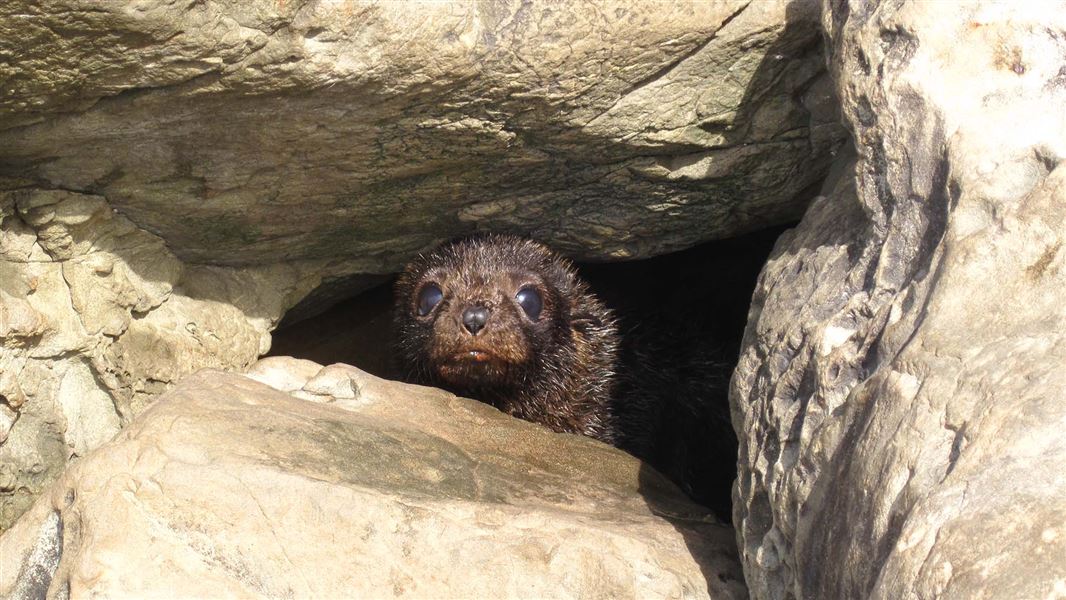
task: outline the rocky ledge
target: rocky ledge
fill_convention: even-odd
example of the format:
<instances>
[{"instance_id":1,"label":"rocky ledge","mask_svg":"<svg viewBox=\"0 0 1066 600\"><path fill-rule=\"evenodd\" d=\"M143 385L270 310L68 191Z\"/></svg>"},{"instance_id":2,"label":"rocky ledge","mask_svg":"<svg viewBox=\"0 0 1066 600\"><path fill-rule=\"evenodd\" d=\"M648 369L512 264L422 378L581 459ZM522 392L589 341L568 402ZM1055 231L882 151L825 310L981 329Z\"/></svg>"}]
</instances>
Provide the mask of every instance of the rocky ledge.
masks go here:
<instances>
[{"instance_id":1,"label":"rocky ledge","mask_svg":"<svg viewBox=\"0 0 1066 600\"><path fill-rule=\"evenodd\" d=\"M597 597L746 598L731 529L688 501L662 477L628 455L587 438L554 433L503 414L485 405L432 389L384 381L347 365L327 366L285 357L261 360L246 376L206 370L189 377L161 398L110 442L73 464L0 541L0 596L17 598L116 597L344 597L380 595L419 597Z\"/></svg>"}]
</instances>

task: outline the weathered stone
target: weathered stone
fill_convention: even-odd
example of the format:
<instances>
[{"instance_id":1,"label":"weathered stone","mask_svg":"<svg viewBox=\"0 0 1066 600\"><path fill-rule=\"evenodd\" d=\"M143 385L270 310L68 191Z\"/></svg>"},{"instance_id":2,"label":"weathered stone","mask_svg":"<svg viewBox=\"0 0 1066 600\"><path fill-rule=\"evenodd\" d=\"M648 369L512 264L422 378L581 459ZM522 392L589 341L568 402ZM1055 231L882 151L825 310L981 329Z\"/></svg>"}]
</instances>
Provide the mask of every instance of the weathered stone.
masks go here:
<instances>
[{"instance_id":1,"label":"weathered stone","mask_svg":"<svg viewBox=\"0 0 1066 600\"><path fill-rule=\"evenodd\" d=\"M259 360L244 373L246 377L258 381L278 390L290 393L302 389L307 382L324 368L319 364L312 361L285 356L273 356Z\"/></svg>"},{"instance_id":2,"label":"weathered stone","mask_svg":"<svg viewBox=\"0 0 1066 600\"><path fill-rule=\"evenodd\" d=\"M351 389L365 390L358 410L302 401L243 376L206 371L186 379L133 422L117 438L73 465L0 540L0 595L19 598L188 596L193 597L607 597L746 598L729 528L686 500L662 477L625 454L587 438L559 434L507 416L486 405L427 388L384 382L350 367L334 366L309 379L348 377Z\"/></svg>"},{"instance_id":3,"label":"weathered stone","mask_svg":"<svg viewBox=\"0 0 1066 600\"><path fill-rule=\"evenodd\" d=\"M821 179L843 134L822 63L817 6L812 2L727 0L676 4L629 0L605 6L455 1L422 4L416 12L403 3L287 2L180 4L151 1L82 3L64 0L43 6L0 6L0 56L18 56L0 69L0 180L99 194L140 226L161 236L176 255L189 262L235 265L352 257L352 273L393 272L418 251L458 234L487 228L532 232L579 258L643 257L797 218L808 197L798 193Z\"/></svg>"},{"instance_id":4,"label":"weathered stone","mask_svg":"<svg viewBox=\"0 0 1066 600\"><path fill-rule=\"evenodd\" d=\"M5 442L15 421L17 414L10 408L4 405L0 405L0 443Z\"/></svg>"},{"instance_id":5,"label":"weathered stone","mask_svg":"<svg viewBox=\"0 0 1066 600\"><path fill-rule=\"evenodd\" d=\"M66 423L64 438L71 447L74 456L84 456L92 449L106 442L118 432L120 427L120 420L110 395L98 385L89 365L83 362L77 361L71 363L60 380L56 394Z\"/></svg>"},{"instance_id":6,"label":"weathered stone","mask_svg":"<svg viewBox=\"0 0 1066 600\"><path fill-rule=\"evenodd\" d=\"M760 279L732 392L741 444L735 515L746 577L757 598L1052 598L1066 595L1066 438L1061 435L1066 421L1066 182L1066 6L1061 3L897 2L827 2L825 22L831 43L831 61L859 157L809 210L799 228L783 237Z\"/></svg>"},{"instance_id":7,"label":"weathered stone","mask_svg":"<svg viewBox=\"0 0 1066 600\"><path fill-rule=\"evenodd\" d=\"M16 413L33 401L40 419L14 419L9 440L66 434L57 447L86 450L111 434L114 415L124 423L182 376L204 367L242 370L270 348L269 332L290 307L324 282L293 318L320 310L346 293L369 286L440 240L476 230L508 230L541 237L575 258L631 258L648 256L798 217L844 136L822 60L817 6L809 2L734 0L670 5L631 0L605 6L453 1L418 5L254 1L242 3L85 2L59 0L47 4L5 3L0 8L0 402ZM32 453L50 443L0 450L29 494L39 491L39 472L58 473L62 459ZM95 408L79 412L58 384L70 368Z\"/></svg>"},{"instance_id":8,"label":"weathered stone","mask_svg":"<svg viewBox=\"0 0 1066 600\"><path fill-rule=\"evenodd\" d=\"M70 456L81 456L109 439L148 402L182 376L204 366L245 368L270 347L269 333L287 308L314 286L324 268L281 265L242 270L220 267L185 266L169 251L163 241L114 212L102 197L68 192L24 190L0 194L0 409L0 458L7 483L0 485L0 531L7 527L36 494L59 473Z\"/></svg>"}]
</instances>

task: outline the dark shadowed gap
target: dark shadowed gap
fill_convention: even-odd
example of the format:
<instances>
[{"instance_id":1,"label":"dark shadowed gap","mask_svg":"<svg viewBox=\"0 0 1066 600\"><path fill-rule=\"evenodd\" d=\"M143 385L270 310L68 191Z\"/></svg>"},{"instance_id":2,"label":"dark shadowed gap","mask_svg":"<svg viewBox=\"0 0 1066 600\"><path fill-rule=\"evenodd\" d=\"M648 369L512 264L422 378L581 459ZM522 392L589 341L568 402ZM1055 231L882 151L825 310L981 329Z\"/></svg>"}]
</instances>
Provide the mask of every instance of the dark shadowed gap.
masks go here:
<instances>
[{"instance_id":1,"label":"dark shadowed gap","mask_svg":"<svg viewBox=\"0 0 1066 600\"><path fill-rule=\"evenodd\" d=\"M291 356L314 361L321 364L346 363L378 376L393 379L400 378L392 362L391 350L392 290L393 278L383 283L340 302L318 315L288 324L283 321L281 327L274 332L269 356Z\"/></svg>"},{"instance_id":2,"label":"dark shadowed gap","mask_svg":"<svg viewBox=\"0 0 1066 600\"><path fill-rule=\"evenodd\" d=\"M640 261L584 266L583 274L604 301L616 311L623 336L619 396L622 402L638 402L651 397L662 409L653 429L641 423L627 423L625 405L616 407L624 431L655 430L654 451L643 455L648 462L683 488L690 497L713 510L725 522L731 521L731 491L736 472L737 442L732 426L728 397L729 380L736 365L756 279L783 227L777 227L726 240L714 241L684 251Z\"/></svg>"},{"instance_id":3,"label":"dark shadowed gap","mask_svg":"<svg viewBox=\"0 0 1066 600\"><path fill-rule=\"evenodd\" d=\"M594 292L616 312L624 339L620 381L632 393L651 392L703 405L700 422L693 422L690 411L676 408L663 411L661 428L666 437L681 440L697 438L694 444L665 445L652 460L660 470L677 481L696 499L714 510L724 520L729 521L731 485L735 476L736 442L732 435L727 397L728 379L736 363L756 278L784 227L776 227L725 240L709 242L684 251L638 261L579 265L579 270ZM347 363L386 378L399 378L391 358L392 280L341 302L318 315L284 326L275 332L270 355L285 355L312 360L321 364Z\"/></svg>"}]
</instances>

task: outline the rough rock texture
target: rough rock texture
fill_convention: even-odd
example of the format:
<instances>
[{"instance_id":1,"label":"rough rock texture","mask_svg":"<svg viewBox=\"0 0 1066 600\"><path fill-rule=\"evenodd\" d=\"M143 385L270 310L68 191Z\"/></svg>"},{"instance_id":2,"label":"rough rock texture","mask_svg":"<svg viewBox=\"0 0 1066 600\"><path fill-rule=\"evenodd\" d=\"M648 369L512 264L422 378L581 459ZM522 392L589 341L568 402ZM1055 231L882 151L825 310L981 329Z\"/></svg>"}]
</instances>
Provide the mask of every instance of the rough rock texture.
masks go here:
<instances>
[{"instance_id":1,"label":"rough rock texture","mask_svg":"<svg viewBox=\"0 0 1066 600\"><path fill-rule=\"evenodd\" d=\"M141 415L114 440L75 464L0 541L0 596L20 598L65 597L599 597L746 598L730 530L687 501L664 479L621 452L584 437L558 434L509 417L485 405L431 389L386 382L351 367L272 357L256 366L249 377L206 370L188 378Z\"/></svg>"},{"instance_id":2,"label":"rough rock texture","mask_svg":"<svg viewBox=\"0 0 1066 600\"><path fill-rule=\"evenodd\" d=\"M859 153L836 187L811 207L800 226L780 240L756 291L742 357L733 382L734 419L742 438L735 518L746 576L755 598L1060 598L1066 596L1066 249L1066 9L1064 3L931 2L828 2L824 21L831 43L830 59Z\"/></svg>"},{"instance_id":3,"label":"rough rock texture","mask_svg":"<svg viewBox=\"0 0 1066 600\"><path fill-rule=\"evenodd\" d=\"M96 446L179 376L203 367L242 368L267 349L273 323L312 289L291 317L305 316L373 283L440 239L475 230L506 230L539 236L577 259L643 257L797 217L844 135L822 56L816 3L781 0L677 3L626 1L606 5L511 2L196 2L51 0L0 3L0 371L0 531L57 472L68 457Z\"/></svg>"},{"instance_id":4,"label":"rough rock texture","mask_svg":"<svg viewBox=\"0 0 1066 600\"><path fill-rule=\"evenodd\" d=\"M231 265L259 264L304 258L356 257L362 270L396 271L415 251L474 228L533 231L582 258L648 255L798 217L807 199L796 194L821 179L842 133L822 59L815 2L725 0L677 4L630 0L603 5L457 1L432 3L277 1L187 3L61 0L4 4L0 13L0 182L99 193L140 226L161 236L180 259Z\"/></svg>"},{"instance_id":5,"label":"rough rock texture","mask_svg":"<svg viewBox=\"0 0 1066 600\"><path fill-rule=\"evenodd\" d=\"M159 237L146 232L112 210L100 196L60 191L23 190L0 193L0 531L7 527L59 473L70 456L81 456L111 438L145 404L181 376L202 367L245 368L270 347L269 331L287 307L315 284L318 278L286 265L239 271L231 268L185 265L174 256Z\"/></svg>"}]
</instances>

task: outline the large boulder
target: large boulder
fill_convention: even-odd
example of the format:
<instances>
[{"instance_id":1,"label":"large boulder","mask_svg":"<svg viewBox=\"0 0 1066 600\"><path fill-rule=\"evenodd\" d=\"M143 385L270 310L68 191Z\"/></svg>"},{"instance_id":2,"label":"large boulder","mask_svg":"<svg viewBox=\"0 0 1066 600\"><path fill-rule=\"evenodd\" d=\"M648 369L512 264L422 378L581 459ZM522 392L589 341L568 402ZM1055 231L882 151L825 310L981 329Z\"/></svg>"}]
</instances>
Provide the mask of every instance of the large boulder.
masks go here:
<instances>
[{"instance_id":1,"label":"large boulder","mask_svg":"<svg viewBox=\"0 0 1066 600\"><path fill-rule=\"evenodd\" d=\"M0 541L0 595L9 598L158 597L594 597L746 598L731 529L688 500L661 476L620 451L584 437L562 434L507 416L486 405L432 389L387 382L345 365L326 366L274 357L256 365L249 377L206 370L186 379L133 422L117 438L73 465Z\"/></svg>"},{"instance_id":2,"label":"large boulder","mask_svg":"<svg viewBox=\"0 0 1066 600\"><path fill-rule=\"evenodd\" d=\"M631 0L605 6L456 1L423 4L271 1L195 3L59 0L40 4L0 6L0 56L19 57L0 70L0 183L97 193L139 225L161 236L181 259L232 266L308 258L353 257L355 270L394 270L415 251L475 228L529 231L582 258L645 256L799 217L808 197L797 194L821 179L843 134L821 58L817 5L811 2L729 0L677 4Z\"/></svg>"},{"instance_id":3,"label":"large boulder","mask_svg":"<svg viewBox=\"0 0 1066 600\"><path fill-rule=\"evenodd\" d=\"M811 207L799 227L781 239L760 280L731 394L741 443L735 517L746 576L755 598L1058 598L1066 594L1066 302L1066 7L1063 3L929 2L828 2L824 22L831 44L830 60L858 151L857 162L842 167L838 183Z\"/></svg>"},{"instance_id":4,"label":"large boulder","mask_svg":"<svg viewBox=\"0 0 1066 600\"><path fill-rule=\"evenodd\" d=\"M476 230L505 230L538 236L575 258L603 259L644 257L798 217L844 136L822 55L817 6L812 2L736 0L671 4L643 1L563 5L462 1L419 3L280 2L51 1L0 5L0 532L69 459L97 446L181 376L201 368L244 369L270 346L269 332L297 301L292 317L305 316L370 285L441 239Z\"/></svg>"}]
</instances>

